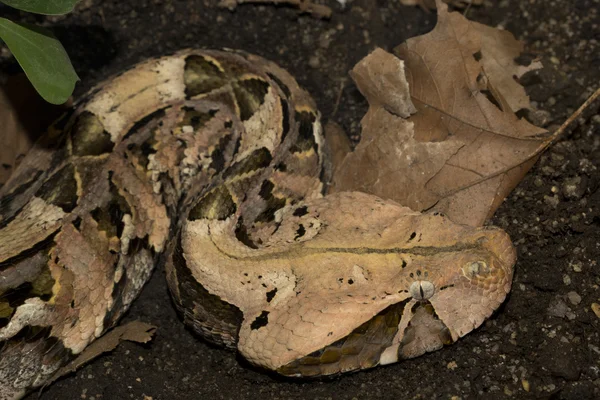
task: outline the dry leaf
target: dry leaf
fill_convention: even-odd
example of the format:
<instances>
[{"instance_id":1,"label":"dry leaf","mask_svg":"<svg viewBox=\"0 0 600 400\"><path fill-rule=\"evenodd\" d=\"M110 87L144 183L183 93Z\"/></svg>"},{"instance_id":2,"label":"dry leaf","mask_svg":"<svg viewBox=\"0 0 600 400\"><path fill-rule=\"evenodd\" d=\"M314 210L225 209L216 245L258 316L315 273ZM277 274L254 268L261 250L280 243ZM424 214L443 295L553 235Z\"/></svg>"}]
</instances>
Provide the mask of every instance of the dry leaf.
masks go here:
<instances>
[{"instance_id":1,"label":"dry leaf","mask_svg":"<svg viewBox=\"0 0 600 400\"><path fill-rule=\"evenodd\" d=\"M44 132L51 121L65 111L65 107L52 105L44 101L37 93L24 74L9 78L6 84L0 87L0 125L2 129L0 136L1 147L0 148L0 186L5 183L14 169L38 137Z\"/></svg>"},{"instance_id":2,"label":"dry leaf","mask_svg":"<svg viewBox=\"0 0 600 400\"><path fill-rule=\"evenodd\" d=\"M362 121L362 139L354 152L346 155L342 163L335 168L332 184L332 191L359 190L394 200L415 210L421 211L431 209L445 213L456 222L477 226L484 223L532 165L551 138L548 132L516 117L508 99L529 108L528 98L517 95L514 89L501 87L505 75L486 72L483 54L488 62L512 58L514 39L498 41L496 30L470 22L458 13L448 13L446 5L438 0L438 22L433 32L411 39L394 50L404 63L412 101L418 112L405 120L390 101L390 91L405 91L405 85L399 81L386 87L382 93L362 92L369 98L370 108ZM361 91L381 74L391 70L388 65L382 71L382 64L400 62L381 50L377 50L358 63L352 74Z\"/></svg>"},{"instance_id":3,"label":"dry leaf","mask_svg":"<svg viewBox=\"0 0 600 400\"><path fill-rule=\"evenodd\" d=\"M472 26L481 33L481 62L485 76L488 80L487 85L494 94L494 98L502 98L514 113L522 109L531 109L530 101L523 87L516 80L526 73L543 67L540 61L534 61L528 66L518 65L514 60L521 54L524 49L523 43L515 39L513 35L507 31L491 27L471 21Z\"/></svg>"},{"instance_id":4,"label":"dry leaf","mask_svg":"<svg viewBox=\"0 0 600 400\"><path fill-rule=\"evenodd\" d=\"M406 118L415 113L416 109L410 98L409 87L405 77L404 63L393 55L381 49L376 49L369 56L367 61L364 59L356 65L350 74L361 92L365 96L372 107L382 107L396 115ZM394 87L394 91L389 89Z\"/></svg>"},{"instance_id":5,"label":"dry leaf","mask_svg":"<svg viewBox=\"0 0 600 400\"><path fill-rule=\"evenodd\" d=\"M90 344L78 357L56 372L54 376L45 384L48 385L65 375L75 371L88 362L102 354L113 350L123 341L130 341L140 343L146 343L151 340L156 330L155 326L139 321L133 321L125 325L118 326Z\"/></svg>"}]
</instances>

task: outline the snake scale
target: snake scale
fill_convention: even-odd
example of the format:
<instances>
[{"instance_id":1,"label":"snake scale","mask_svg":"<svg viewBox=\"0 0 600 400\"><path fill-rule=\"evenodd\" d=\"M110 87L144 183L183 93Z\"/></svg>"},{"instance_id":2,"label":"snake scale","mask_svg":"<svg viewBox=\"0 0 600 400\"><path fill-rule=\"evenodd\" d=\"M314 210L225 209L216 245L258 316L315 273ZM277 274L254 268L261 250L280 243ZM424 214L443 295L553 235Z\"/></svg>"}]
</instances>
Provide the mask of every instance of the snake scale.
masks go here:
<instances>
[{"instance_id":1,"label":"snake scale","mask_svg":"<svg viewBox=\"0 0 600 400\"><path fill-rule=\"evenodd\" d=\"M304 377L336 374L395 362L441 348L479 326L501 303L510 289L515 252L507 234L494 227L474 228L455 224L439 213L423 214L368 194L350 191L323 195L327 173L327 149L314 101L285 70L259 57L236 51L189 50L143 62L100 84L55 123L36 144L0 192L0 399L18 398L47 381L62 366L118 322L147 281L155 265L164 263L173 300L185 324L208 341L233 348L254 365L289 376Z\"/></svg>"}]
</instances>

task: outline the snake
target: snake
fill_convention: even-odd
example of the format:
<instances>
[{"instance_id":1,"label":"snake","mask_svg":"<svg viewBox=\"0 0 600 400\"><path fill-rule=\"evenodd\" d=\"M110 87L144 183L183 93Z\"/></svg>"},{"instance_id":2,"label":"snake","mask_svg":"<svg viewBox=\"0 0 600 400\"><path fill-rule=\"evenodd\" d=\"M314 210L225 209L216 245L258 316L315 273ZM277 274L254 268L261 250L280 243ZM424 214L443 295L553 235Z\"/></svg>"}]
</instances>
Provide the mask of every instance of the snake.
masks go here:
<instances>
[{"instance_id":1,"label":"snake","mask_svg":"<svg viewBox=\"0 0 600 400\"><path fill-rule=\"evenodd\" d=\"M45 384L60 369L120 321L157 265L164 265L170 294L184 324L207 341L235 350L256 367L290 377L319 377L361 370L415 357L452 343L480 325L503 302L510 289L516 253L508 235L496 226L473 227L456 224L439 212L419 213L392 201L361 192L326 193L330 173L329 152L315 102L286 70L263 58L240 51L186 49L167 56L146 60L100 83L48 128L0 190L0 399L16 399Z\"/></svg>"}]
</instances>

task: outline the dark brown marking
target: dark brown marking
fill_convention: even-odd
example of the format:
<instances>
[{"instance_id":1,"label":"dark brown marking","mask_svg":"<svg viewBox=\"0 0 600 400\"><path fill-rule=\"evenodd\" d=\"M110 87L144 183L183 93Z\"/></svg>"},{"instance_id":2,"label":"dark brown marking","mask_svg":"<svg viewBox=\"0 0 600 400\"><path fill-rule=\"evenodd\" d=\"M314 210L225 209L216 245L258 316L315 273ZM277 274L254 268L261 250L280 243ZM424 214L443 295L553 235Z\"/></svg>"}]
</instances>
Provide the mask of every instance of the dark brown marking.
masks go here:
<instances>
[{"instance_id":1,"label":"dark brown marking","mask_svg":"<svg viewBox=\"0 0 600 400\"><path fill-rule=\"evenodd\" d=\"M191 126L196 131L203 126L215 116L218 110L211 110L208 112L203 112L199 111L192 107L184 106L183 108L184 114L182 119L178 126Z\"/></svg>"},{"instance_id":2,"label":"dark brown marking","mask_svg":"<svg viewBox=\"0 0 600 400\"><path fill-rule=\"evenodd\" d=\"M228 168L223 174L223 178L226 179L232 176L237 176L246 173L254 171L268 166L272 162L272 157L268 149L263 147L255 150L249 155L245 158L234 164Z\"/></svg>"},{"instance_id":3,"label":"dark brown marking","mask_svg":"<svg viewBox=\"0 0 600 400\"><path fill-rule=\"evenodd\" d=\"M276 170L282 172L286 172L287 170L287 165L284 163L282 162L278 164L273 168Z\"/></svg>"},{"instance_id":4,"label":"dark brown marking","mask_svg":"<svg viewBox=\"0 0 600 400\"><path fill-rule=\"evenodd\" d=\"M114 147L114 143L112 142L109 134L105 131L104 127L99 118L90 112L85 111L76 117L75 123L71 131L72 151L74 155L80 156L99 155L105 153L111 152Z\"/></svg>"},{"instance_id":5,"label":"dark brown marking","mask_svg":"<svg viewBox=\"0 0 600 400\"><path fill-rule=\"evenodd\" d=\"M266 298L267 302L271 302L272 300L275 296L277 292L277 288L274 288L266 293Z\"/></svg>"},{"instance_id":6,"label":"dark brown marking","mask_svg":"<svg viewBox=\"0 0 600 400\"><path fill-rule=\"evenodd\" d=\"M257 78L251 78L238 81L233 85L235 97L239 107L240 113L240 119L243 121L250 119L260 107L263 103L269 87L269 83Z\"/></svg>"},{"instance_id":7,"label":"dark brown marking","mask_svg":"<svg viewBox=\"0 0 600 400\"><path fill-rule=\"evenodd\" d=\"M299 224L299 226L296 232L296 237L295 235L294 240L296 240L302 237L303 237L306 232L306 230L303 225L304 224Z\"/></svg>"},{"instance_id":8,"label":"dark brown marking","mask_svg":"<svg viewBox=\"0 0 600 400\"><path fill-rule=\"evenodd\" d=\"M181 238L178 237L176 246L173 252L172 261L176 272L180 295L178 300L176 299L178 310L183 313L185 319L192 318L198 319L195 322L201 325L206 323L209 320L219 321L220 326L223 330L223 335L228 335L233 338L234 343L237 342L240 327L243 320L243 314L240 309L233 305L224 301L217 296L209 293L207 289L198 282L193 276L187 265L183 252ZM217 330L202 330L201 335L211 342L218 344L224 344L223 337ZM190 315L188 310L195 310L197 304L202 305L202 310L207 314L196 314ZM190 324L194 327L196 323Z\"/></svg>"},{"instance_id":9,"label":"dark brown marking","mask_svg":"<svg viewBox=\"0 0 600 400\"><path fill-rule=\"evenodd\" d=\"M268 323L268 318L269 312L267 311L262 311L260 315L252 322L250 326L252 330L257 330L267 325Z\"/></svg>"},{"instance_id":10,"label":"dark brown marking","mask_svg":"<svg viewBox=\"0 0 600 400\"><path fill-rule=\"evenodd\" d=\"M127 133L123 137L123 141L130 138L142 130L149 125L153 120L156 124L156 121L162 120L165 115L165 111L166 107L165 108L161 108L149 114L137 121Z\"/></svg>"},{"instance_id":11,"label":"dark brown marking","mask_svg":"<svg viewBox=\"0 0 600 400\"><path fill-rule=\"evenodd\" d=\"M299 123L299 131L297 140L289 150L293 153L309 151L312 147L316 151L318 150L318 146L315 140L315 133L313 127L317 117L312 113L306 111L296 112L296 119Z\"/></svg>"},{"instance_id":12,"label":"dark brown marking","mask_svg":"<svg viewBox=\"0 0 600 400\"><path fill-rule=\"evenodd\" d=\"M307 206L303 206L296 208L293 213L294 216L301 217L307 214L308 212Z\"/></svg>"},{"instance_id":13,"label":"dark brown marking","mask_svg":"<svg viewBox=\"0 0 600 400\"><path fill-rule=\"evenodd\" d=\"M81 226L82 220L83 219L79 216L78 216L72 221L72 225L73 225L75 229L79 231Z\"/></svg>"},{"instance_id":14,"label":"dark brown marking","mask_svg":"<svg viewBox=\"0 0 600 400\"><path fill-rule=\"evenodd\" d=\"M187 99L197 95L207 93L226 84L226 77L216 64L200 55L190 55L185 59L184 76L185 92Z\"/></svg>"},{"instance_id":15,"label":"dark brown marking","mask_svg":"<svg viewBox=\"0 0 600 400\"><path fill-rule=\"evenodd\" d=\"M283 141L287 136L290 130L290 118L289 107L288 103L286 99L280 99L280 101L282 112L282 134L281 139L282 143Z\"/></svg>"},{"instance_id":16,"label":"dark brown marking","mask_svg":"<svg viewBox=\"0 0 600 400\"><path fill-rule=\"evenodd\" d=\"M213 169L218 172L222 171L225 165L225 156L224 154L225 150L231 141L233 136L230 134L221 137L217 146L211 154L212 161L209 167Z\"/></svg>"},{"instance_id":17,"label":"dark brown marking","mask_svg":"<svg viewBox=\"0 0 600 400\"><path fill-rule=\"evenodd\" d=\"M120 238L124 228L123 216L126 214L133 214L127 201L119 192L117 188L111 180L109 180L109 184L111 196L110 195L111 201L103 207L99 207L91 211L91 216L98 224L98 230L107 232L108 237L113 237L115 236Z\"/></svg>"},{"instance_id":18,"label":"dark brown marking","mask_svg":"<svg viewBox=\"0 0 600 400\"><path fill-rule=\"evenodd\" d=\"M265 180L262 185L259 193L260 197L264 199L266 203L265 208L261 213L256 219L257 222L270 222L274 220L275 214L276 211L282 208L286 205L286 199L277 197L273 195L274 184L270 180Z\"/></svg>"},{"instance_id":19,"label":"dark brown marking","mask_svg":"<svg viewBox=\"0 0 600 400\"><path fill-rule=\"evenodd\" d=\"M257 249L258 247L252 240L249 236L247 230L247 228L243 222L243 218L241 217L240 217L237 222L235 233L236 238L245 245L253 249Z\"/></svg>"},{"instance_id":20,"label":"dark brown marking","mask_svg":"<svg viewBox=\"0 0 600 400\"><path fill-rule=\"evenodd\" d=\"M51 204L60 207L64 212L69 213L76 207L78 198L77 193L77 182L75 179L75 169L73 165L69 164L56 172L48 179L44 182L40 188L36 191L35 196L39 197Z\"/></svg>"},{"instance_id":21,"label":"dark brown marking","mask_svg":"<svg viewBox=\"0 0 600 400\"><path fill-rule=\"evenodd\" d=\"M229 191L225 185L221 185L216 188L201 198L191 210L188 218L192 221L200 219L212 219L223 220L232 215L236 212L237 206L232 197Z\"/></svg>"},{"instance_id":22,"label":"dark brown marking","mask_svg":"<svg viewBox=\"0 0 600 400\"><path fill-rule=\"evenodd\" d=\"M291 96L291 92L288 86L286 85L274 74L267 72L268 77L273 80L282 91L285 95L286 97L290 97Z\"/></svg>"}]
</instances>

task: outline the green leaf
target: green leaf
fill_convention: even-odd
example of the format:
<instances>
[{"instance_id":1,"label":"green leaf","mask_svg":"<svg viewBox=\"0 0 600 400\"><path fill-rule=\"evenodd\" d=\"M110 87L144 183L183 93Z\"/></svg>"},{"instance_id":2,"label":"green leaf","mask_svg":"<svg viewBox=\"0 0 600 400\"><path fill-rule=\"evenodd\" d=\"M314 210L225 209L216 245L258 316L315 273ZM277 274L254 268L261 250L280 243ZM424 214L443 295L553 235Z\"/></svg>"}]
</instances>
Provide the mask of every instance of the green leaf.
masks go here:
<instances>
[{"instance_id":1,"label":"green leaf","mask_svg":"<svg viewBox=\"0 0 600 400\"><path fill-rule=\"evenodd\" d=\"M45 100L53 104L63 104L73 92L75 84L79 79L64 48L56 38L48 31L37 26L23 23L15 23L4 18L0 18L0 38L4 41L19 63L35 88Z\"/></svg>"},{"instance_id":2,"label":"green leaf","mask_svg":"<svg viewBox=\"0 0 600 400\"><path fill-rule=\"evenodd\" d=\"M0 0L2 2L10 6L21 10L39 14L54 15L65 14L72 11L75 5L80 0Z\"/></svg>"}]
</instances>

